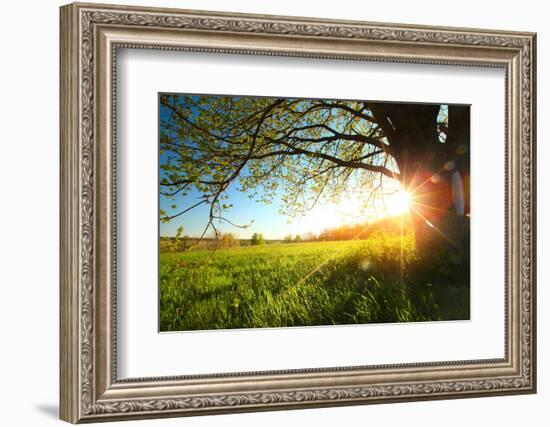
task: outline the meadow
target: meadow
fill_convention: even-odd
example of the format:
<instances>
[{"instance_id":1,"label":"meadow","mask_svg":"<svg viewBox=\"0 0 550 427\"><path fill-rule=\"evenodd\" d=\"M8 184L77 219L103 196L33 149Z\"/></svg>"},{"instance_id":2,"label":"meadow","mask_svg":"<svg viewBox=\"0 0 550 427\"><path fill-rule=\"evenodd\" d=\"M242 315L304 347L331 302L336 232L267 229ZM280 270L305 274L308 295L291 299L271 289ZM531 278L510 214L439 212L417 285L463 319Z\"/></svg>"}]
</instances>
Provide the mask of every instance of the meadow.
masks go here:
<instances>
[{"instance_id":1,"label":"meadow","mask_svg":"<svg viewBox=\"0 0 550 427\"><path fill-rule=\"evenodd\" d=\"M408 322L469 319L469 286L452 265L432 264L427 268L415 249L414 234L402 235L375 233L365 239L321 242L281 243L213 250L200 249L182 252L160 253L160 331L170 331L353 324L383 322ZM451 259L441 255L440 260ZM432 254L430 261L437 261Z\"/></svg>"}]
</instances>

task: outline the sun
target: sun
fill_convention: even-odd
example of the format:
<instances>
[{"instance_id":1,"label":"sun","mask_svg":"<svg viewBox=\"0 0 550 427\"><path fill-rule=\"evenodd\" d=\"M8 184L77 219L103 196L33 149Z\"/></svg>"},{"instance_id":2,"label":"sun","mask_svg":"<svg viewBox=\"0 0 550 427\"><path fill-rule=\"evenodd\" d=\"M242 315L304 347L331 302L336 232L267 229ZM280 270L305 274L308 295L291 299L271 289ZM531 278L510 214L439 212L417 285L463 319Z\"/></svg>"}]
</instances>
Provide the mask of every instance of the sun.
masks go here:
<instances>
[{"instance_id":1,"label":"sun","mask_svg":"<svg viewBox=\"0 0 550 427\"><path fill-rule=\"evenodd\" d=\"M346 224L351 224L364 221L364 211L358 199L346 196L337 202L320 203L295 223L305 231L309 231L317 234L328 228L334 228Z\"/></svg>"},{"instance_id":2,"label":"sun","mask_svg":"<svg viewBox=\"0 0 550 427\"><path fill-rule=\"evenodd\" d=\"M389 216L397 216L408 213L411 207L412 201L411 193L402 189L402 187L396 185L391 192L385 194L382 199L366 207L360 197L354 197L350 194L343 195L340 200L322 203L320 203L303 215L289 221L295 228L297 233L311 232L315 234L318 234L325 230L345 225L361 224Z\"/></svg>"},{"instance_id":3,"label":"sun","mask_svg":"<svg viewBox=\"0 0 550 427\"><path fill-rule=\"evenodd\" d=\"M408 212L410 208L411 202L411 196L409 192L402 190L398 190L397 192L391 195L386 198L386 205L388 213L393 216L404 214Z\"/></svg>"}]
</instances>

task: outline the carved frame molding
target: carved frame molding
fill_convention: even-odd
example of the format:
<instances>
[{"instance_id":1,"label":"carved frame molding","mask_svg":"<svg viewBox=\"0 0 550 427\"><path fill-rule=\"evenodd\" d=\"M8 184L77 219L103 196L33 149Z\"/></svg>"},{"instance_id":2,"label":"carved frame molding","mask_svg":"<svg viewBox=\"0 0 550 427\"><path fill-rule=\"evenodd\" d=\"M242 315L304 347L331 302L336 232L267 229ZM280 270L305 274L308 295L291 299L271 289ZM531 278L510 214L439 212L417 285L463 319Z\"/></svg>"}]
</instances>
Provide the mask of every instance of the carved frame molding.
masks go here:
<instances>
[{"instance_id":1,"label":"carved frame molding","mask_svg":"<svg viewBox=\"0 0 550 427\"><path fill-rule=\"evenodd\" d=\"M61 256L61 419L77 422L352 404L478 396L507 393L534 393L536 388L535 293L535 194L535 34L344 21L86 4L73 4L61 7ZM506 169L507 203L506 222L506 338L504 359L284 371L184 377L116 380L116 247L116 158L114 149L116 130L116 51L122 47L291 56L498 67L507 69Z\"/></svg>"}]
</instances>

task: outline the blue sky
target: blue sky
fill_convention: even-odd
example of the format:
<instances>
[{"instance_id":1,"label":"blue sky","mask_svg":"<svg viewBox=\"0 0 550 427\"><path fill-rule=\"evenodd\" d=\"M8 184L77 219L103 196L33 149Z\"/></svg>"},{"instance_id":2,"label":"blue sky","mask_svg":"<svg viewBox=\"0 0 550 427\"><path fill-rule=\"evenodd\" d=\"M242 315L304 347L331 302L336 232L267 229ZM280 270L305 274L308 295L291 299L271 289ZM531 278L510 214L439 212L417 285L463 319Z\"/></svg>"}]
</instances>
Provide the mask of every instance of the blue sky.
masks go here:
<instances>
[{"instance_id":1,"label":"blue sky","mask_svg":"<svg viewBox=\"0 0 550 427\"><path fill-rule=\"evenodd\" d=\"M255 221L248 229L240 229L229 224L216 223L216 227L223 232L230 232L239 238L250 238L254 232L260 232L268 239L281 239L288 234L301 234L308 230L304 230L303 220L298 220L290 224L286 223L289 218L278 213L281 203L279 195L270 206L250 199L247 194L236 190L235 185L230 185L227 193L229 197L226 202L235 206L226 213L227 218L238 224L248 224L253 220ZM183 225L185 235L196 236L201 234L207 222L209 207L205 205L201 205L166 224L161 223L160 236L174 236L178 227ZM160 208L169 212L176 212L187 206L191 205L199 199L200 194L195 190L186 196L177 198L175 202L161 195ZM177 204L179 209L174 211L169 207L173 204Z\"/></svg>"},{"instance_id":2,"label":"blue sky","mask_svg":"<svg viewBox=\"0 0 550 427\"><path fill-rule=\"evenodd\" d=\"M320 202L311 210L302 216L293 218L279 213L279 209L282 205L281 198L285 188L281 186L271 204L267 205L263 203L249 198L248 193L238 191L235 184L230 184L227 191L228 199L223 202L234 205L223 215L233 222L241 225L254 223L244 230L226 223L215 223L217 229L224 233L233 233L237 238L248 239L256 232L262 233L266 239L282 239L287 235L303 235L308 232L318 234L324 229L336 227L341 224L349 224L364 223L368 220L392 213L392 201L393 195L385 198L386 204L382 207L379 203L372 206L367 210L361 206L358 197L345 197L337 204ZM208 205L200 205L179 217L173 219L168 223L160 223L160 236L175 236L178 227L184 226L184 234L194 237L201 235L207 223L209 209ZM177 213L199 201L200 192L194 190L184 197L176 197L175 201L160 195L160 208L166 211L169 215ZM385 187L393 192L391 182ZM178 206L175 211L170 207L174 204Z\"/></svg>"},{"instance_id":3,"label":"blue sky","mask_svg":"<svg viewBox=\"0 0 550 427\"><path fill-rule=\"evenodd\" d=\"M224 203L233 204L233 208L226 212L225 216L233 222L241 225L253 223L249 228L243 229L224 223L216 223L216 228L223 232L230 232L239 238L250 238L256 232L262 233L266 239L280 239L289 234L295 235L304 233L311 230L304 229L304 222L307 218L298 219L288 224L289 217L281 215L278 211L281 206L281 189L270 205L250 199L247 194L237 190L236 185L231 184L227 191L228 198ZM178 227L184 226L184 234L194 237L201 235L207 223L209 211L209 205L200 205L179 217L175 218L168 223L160 223L160 236L175 236ZM160 195L160 209L165 210L169 215L177 213L198 201L201 195L197 190L193 189L190 193L185 196L178 195L175 199ZM160 106L160 119L167 119L169 114L166 108ZM166 163L167 153L160 155L160 164ZM171 205L177 205L177 210L172 209Z\"/></svg>"}]
</instances>

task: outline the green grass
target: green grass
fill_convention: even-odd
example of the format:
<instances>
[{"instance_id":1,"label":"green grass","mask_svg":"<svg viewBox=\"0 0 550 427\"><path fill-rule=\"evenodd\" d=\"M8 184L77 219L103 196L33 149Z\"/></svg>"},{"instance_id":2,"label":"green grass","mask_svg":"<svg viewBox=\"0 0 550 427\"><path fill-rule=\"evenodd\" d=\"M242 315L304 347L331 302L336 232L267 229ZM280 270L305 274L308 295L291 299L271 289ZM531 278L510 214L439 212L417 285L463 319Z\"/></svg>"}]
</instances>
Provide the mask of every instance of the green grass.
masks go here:
<instances>
[{"instance_id":1,"label":"green grass","mask_svg":"<svg viewBox=\"0 0 550 427\"><path fill-rule=\"evenodd\" d=\"M380 235L364 240L278 244L236 248L214 251L202 250L160 254L160 330L168 331L350 324L377 322L402 322L465 319L469 318L469 288L465 286L450 286L436 280L418 265L424 265L414 250L414 238L410 235L401 238L393 235Z\"/></svg>"}]
</instances>

